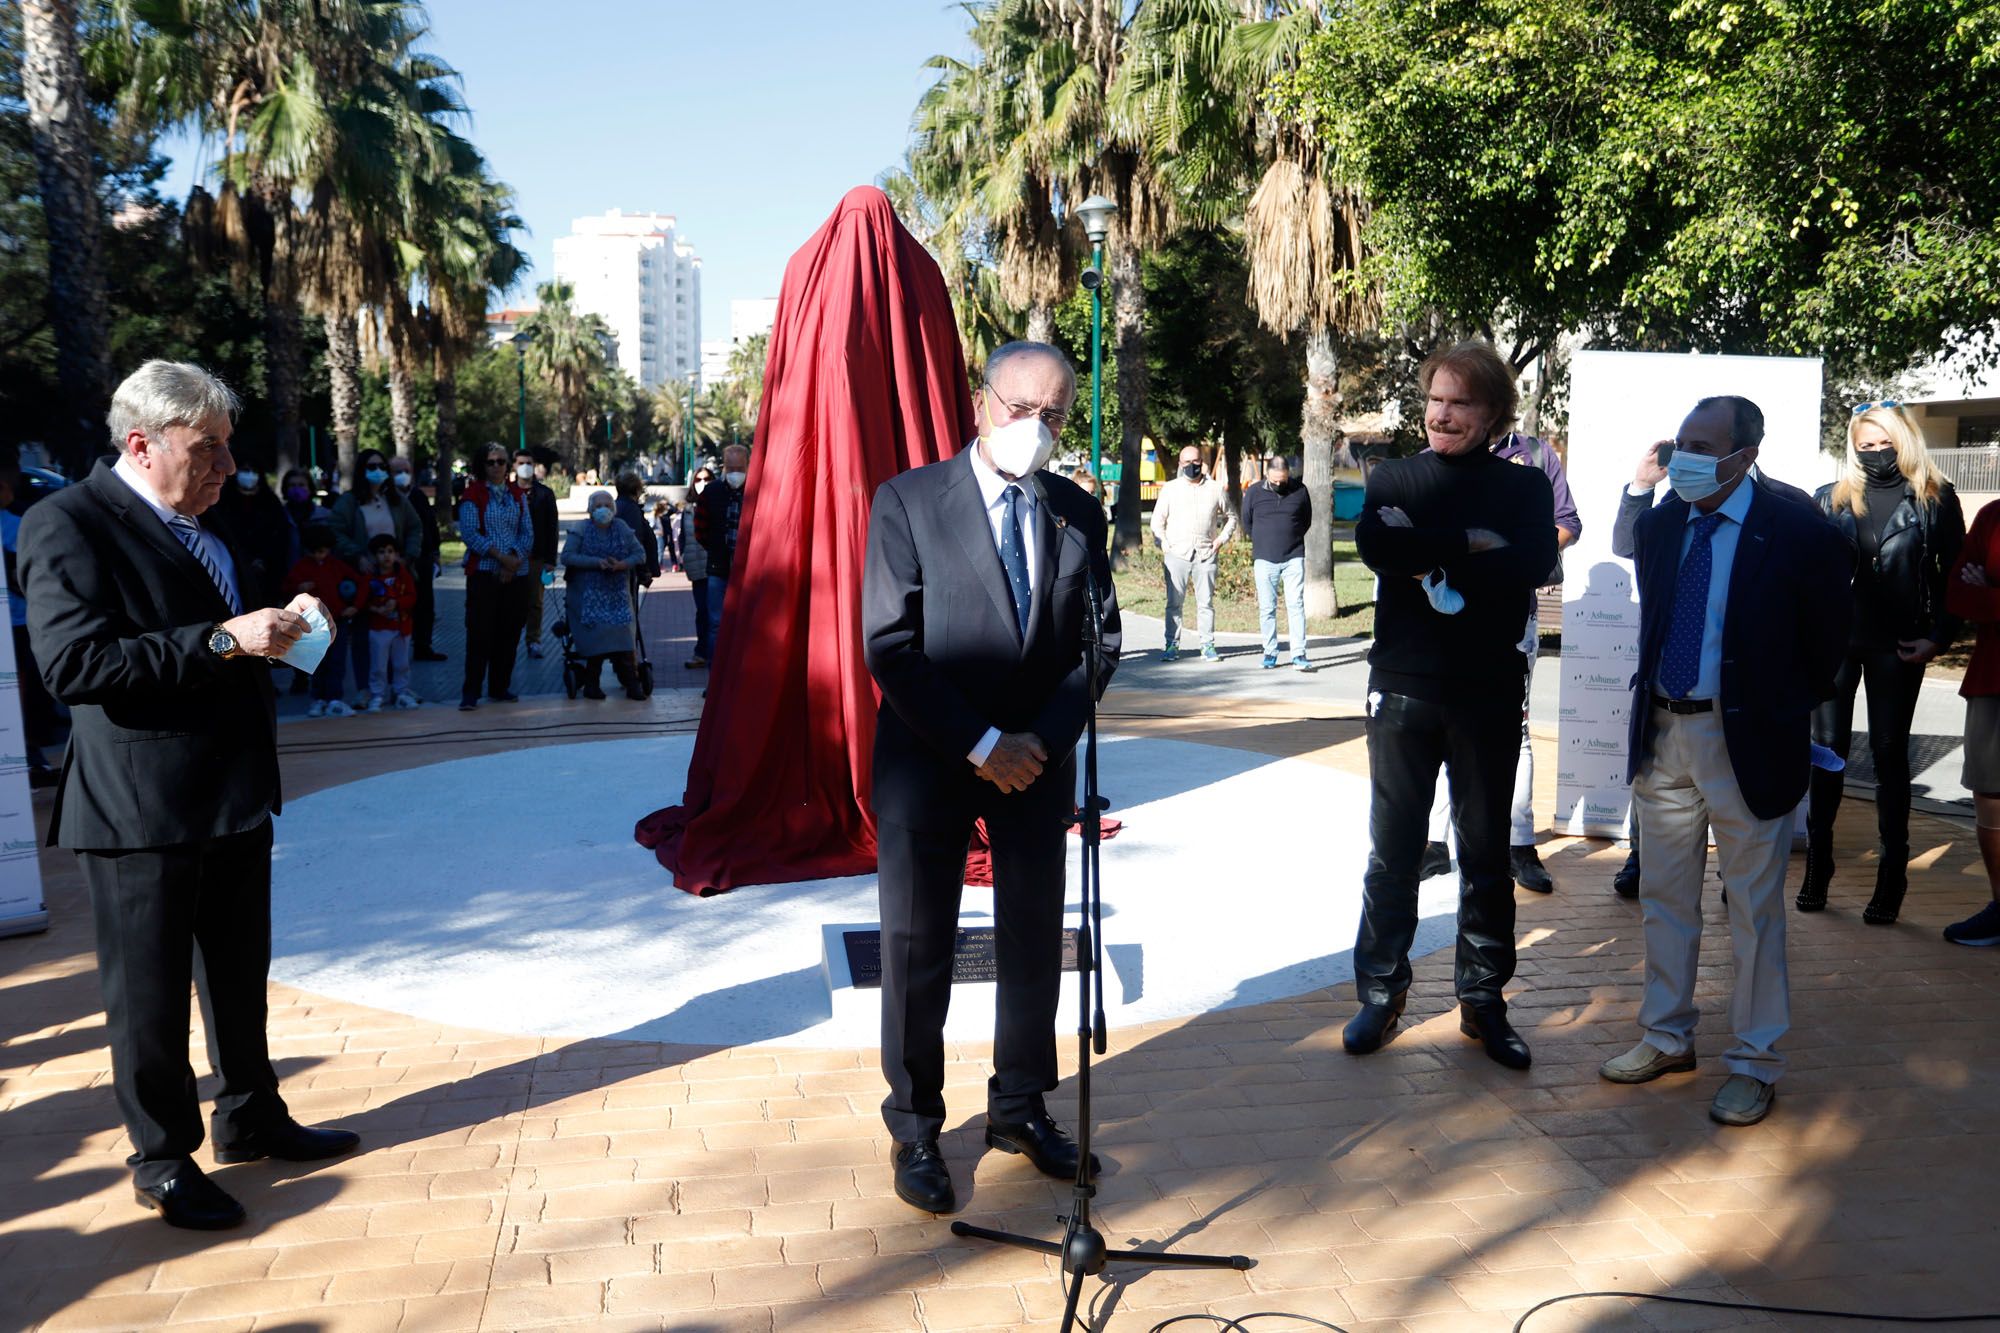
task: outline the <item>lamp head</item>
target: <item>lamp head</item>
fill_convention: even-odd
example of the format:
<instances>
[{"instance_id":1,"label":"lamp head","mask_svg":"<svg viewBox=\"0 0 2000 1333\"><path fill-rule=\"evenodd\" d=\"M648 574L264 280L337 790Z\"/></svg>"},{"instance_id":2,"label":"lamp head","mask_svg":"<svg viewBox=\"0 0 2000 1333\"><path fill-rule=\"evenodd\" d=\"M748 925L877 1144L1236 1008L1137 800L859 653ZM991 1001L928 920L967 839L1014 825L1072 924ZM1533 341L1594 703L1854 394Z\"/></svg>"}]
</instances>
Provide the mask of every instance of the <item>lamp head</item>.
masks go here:
<instances>
[{"instance_id":1,"label":"lamp head","mask_svg":"<svg viewBox=\"0 0 2000 1333\"><path fill-rule=\"evenodd\" d=\"M1101 245L1108 235L1112 216L1118 212L1116 202L1101 194L1093 194L1076 207L1076 212L1081 220L1087 236L1094 245Z\"/></svg>"}]
</instances>

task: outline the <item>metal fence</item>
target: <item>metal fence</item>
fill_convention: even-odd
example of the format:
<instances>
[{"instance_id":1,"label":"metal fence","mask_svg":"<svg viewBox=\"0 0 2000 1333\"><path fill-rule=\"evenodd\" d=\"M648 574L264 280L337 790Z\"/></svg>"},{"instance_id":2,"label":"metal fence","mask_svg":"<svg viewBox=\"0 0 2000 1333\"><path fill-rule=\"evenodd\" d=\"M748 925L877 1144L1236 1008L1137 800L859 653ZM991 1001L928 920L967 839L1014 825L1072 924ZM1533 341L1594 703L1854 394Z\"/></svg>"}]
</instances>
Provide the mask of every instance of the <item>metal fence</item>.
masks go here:
<instances>
[{"instance_id":1,"label":"metal fence","mask_svg":"<svg viewBox=\"0 0 2000 1333\"><path fill-rule=\"evenodd\" d=\"M1930 455L1956 489L1963 493L2000 493L2000 445L1986 447L1933 449Z\"/></svg>"}]
</instances>

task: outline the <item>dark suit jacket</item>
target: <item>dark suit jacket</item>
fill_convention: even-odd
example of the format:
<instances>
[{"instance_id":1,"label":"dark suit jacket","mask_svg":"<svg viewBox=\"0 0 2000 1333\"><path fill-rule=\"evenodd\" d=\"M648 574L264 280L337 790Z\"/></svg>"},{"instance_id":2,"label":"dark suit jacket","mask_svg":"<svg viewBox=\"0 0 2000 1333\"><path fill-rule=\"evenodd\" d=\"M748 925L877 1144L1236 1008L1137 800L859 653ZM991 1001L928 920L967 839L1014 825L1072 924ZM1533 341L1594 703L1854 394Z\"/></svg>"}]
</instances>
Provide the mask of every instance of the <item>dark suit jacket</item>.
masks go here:
<instances>
[{"instance_id":1,"label":"dark suit jacket","mask_svg":"<svg viewBox=\"0 0 2000 1333\"><path fill-rule=\"evenodd\" d=\"M221 660L206 647L209 634L231 611L204 568L108 465L100 464L82 484L63 489L29 510L20 537L20 567L30 606L29 636L42 677L51 693L72 708L72 736L51 822L57 844L87 850L139 849L184 844L253 829L281 808L272 673L260 658ZM248 551L231 546L239 568L247 567Z\"/></svg>"},{"instance_id":2,"label":"dark suit jacket","mask_svg":"<svg viewBox=\"0 0 2000 1333\"><path fill-rule=\"evenodd\" d=\"M1092 563L1103 606L1105 631L1097 659L1100 692L1117 665L1121 630L1106 552L1106 524L1097 502L1073 483L1045 471L1031 480L1040 495L1032 536L1037 562L1029 632L1023 640L968 450L951 459L906 472L879 487L872 510L863 588L863 630L865 659L882 692L874 755L874 810L878 817L917 830L948 831L963 827L999 792L977 775L966 757L988 728L1037 734L1051 757L1041 779L1012 800L1047 802L1058 815L1068 814L1075 797L1073 755L1091 707L1087 668L1085 566Z\"/></svg>"},{"instance_id":3,"label":"dark suit jacket","mask_svg":"<svg viewBox=\"0 0 2000 1333\"><path fill-rule=\"evenodd\" d=\"M1761 819L1775 819L1791 811L1805 795L1809 774L1809 714L1818 703L1832 695L1834 675L1844 655L1851 618L1852 549L1803 492L1760 474L1747 483L1756 487L1734 555L1725 612L1719 705L1731 764L1751 812ZM1648 754L1657 717L1649 698L1671 620L1690 505L1674 496L1649 509L1650 497L1627 496L1620 507L1634 511L1633 538L1641 612L1640 656L1629 728L1630 779Z\"/></svg>"}]
</instances>

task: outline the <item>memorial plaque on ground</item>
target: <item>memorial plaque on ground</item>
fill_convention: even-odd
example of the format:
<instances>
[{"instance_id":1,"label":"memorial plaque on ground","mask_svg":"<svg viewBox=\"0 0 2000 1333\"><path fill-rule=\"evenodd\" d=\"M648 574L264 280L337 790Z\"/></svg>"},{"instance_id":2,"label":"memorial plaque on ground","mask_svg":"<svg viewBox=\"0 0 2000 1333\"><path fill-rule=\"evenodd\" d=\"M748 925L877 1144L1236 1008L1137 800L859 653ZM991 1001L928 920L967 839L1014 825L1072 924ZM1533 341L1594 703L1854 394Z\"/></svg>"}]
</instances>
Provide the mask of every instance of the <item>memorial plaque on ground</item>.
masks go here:
<instances>
[{"instance_id":1,"label":"memorial plaque on ground","mask_svg":"<svg viewBox=\"0 0 2000 1333\"><path fill-rule=\"evenodd\" d=\"M995 927L959 928L954 949L953 984L997 981L997 948ZM850 973L855 989L876 989L881 987L881 939L879 930L850 930L842 933ZM1067 927L1062 934L1062 971L1076 971L1078 966L1078 930Z\"/></svg>"}]
</instances>

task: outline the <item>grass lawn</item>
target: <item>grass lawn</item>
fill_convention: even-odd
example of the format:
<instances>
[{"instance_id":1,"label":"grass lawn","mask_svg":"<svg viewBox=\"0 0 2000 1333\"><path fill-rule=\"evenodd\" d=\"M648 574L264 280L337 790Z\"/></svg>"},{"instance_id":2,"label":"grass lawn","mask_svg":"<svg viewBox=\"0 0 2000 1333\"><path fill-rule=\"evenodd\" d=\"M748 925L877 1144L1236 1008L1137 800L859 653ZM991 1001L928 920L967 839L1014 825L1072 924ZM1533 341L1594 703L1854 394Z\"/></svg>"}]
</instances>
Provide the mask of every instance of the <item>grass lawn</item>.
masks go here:
<instances>
[{"instance_id":1,"label":"grass lawn","mask_svg":"<svg viewBox=\"0 0 2000 1333\"><path fill-rule=\"evenodd\" d=\"M1352 540L1335 542L1335 588L1340 614L1331 618L1309 618L1308 631L1311 636L1365 637L1372 635L1374 612L1374 575L1356 559ZM1258 633L1259 625L1252 556L1248 544L1237 540L1220 553L1215 594L1215 622L1217 631ZM1165 604L1165 573L1160 551L1151 544L1128 555L1126 567L1114 576L1120 608L1124 610L1163 619ZM1184 608L1191 629L1195 612L1191 595ZM1282 601L1277 618L1280 635L1286 631Z\"/></svg>"}]
</instances>

